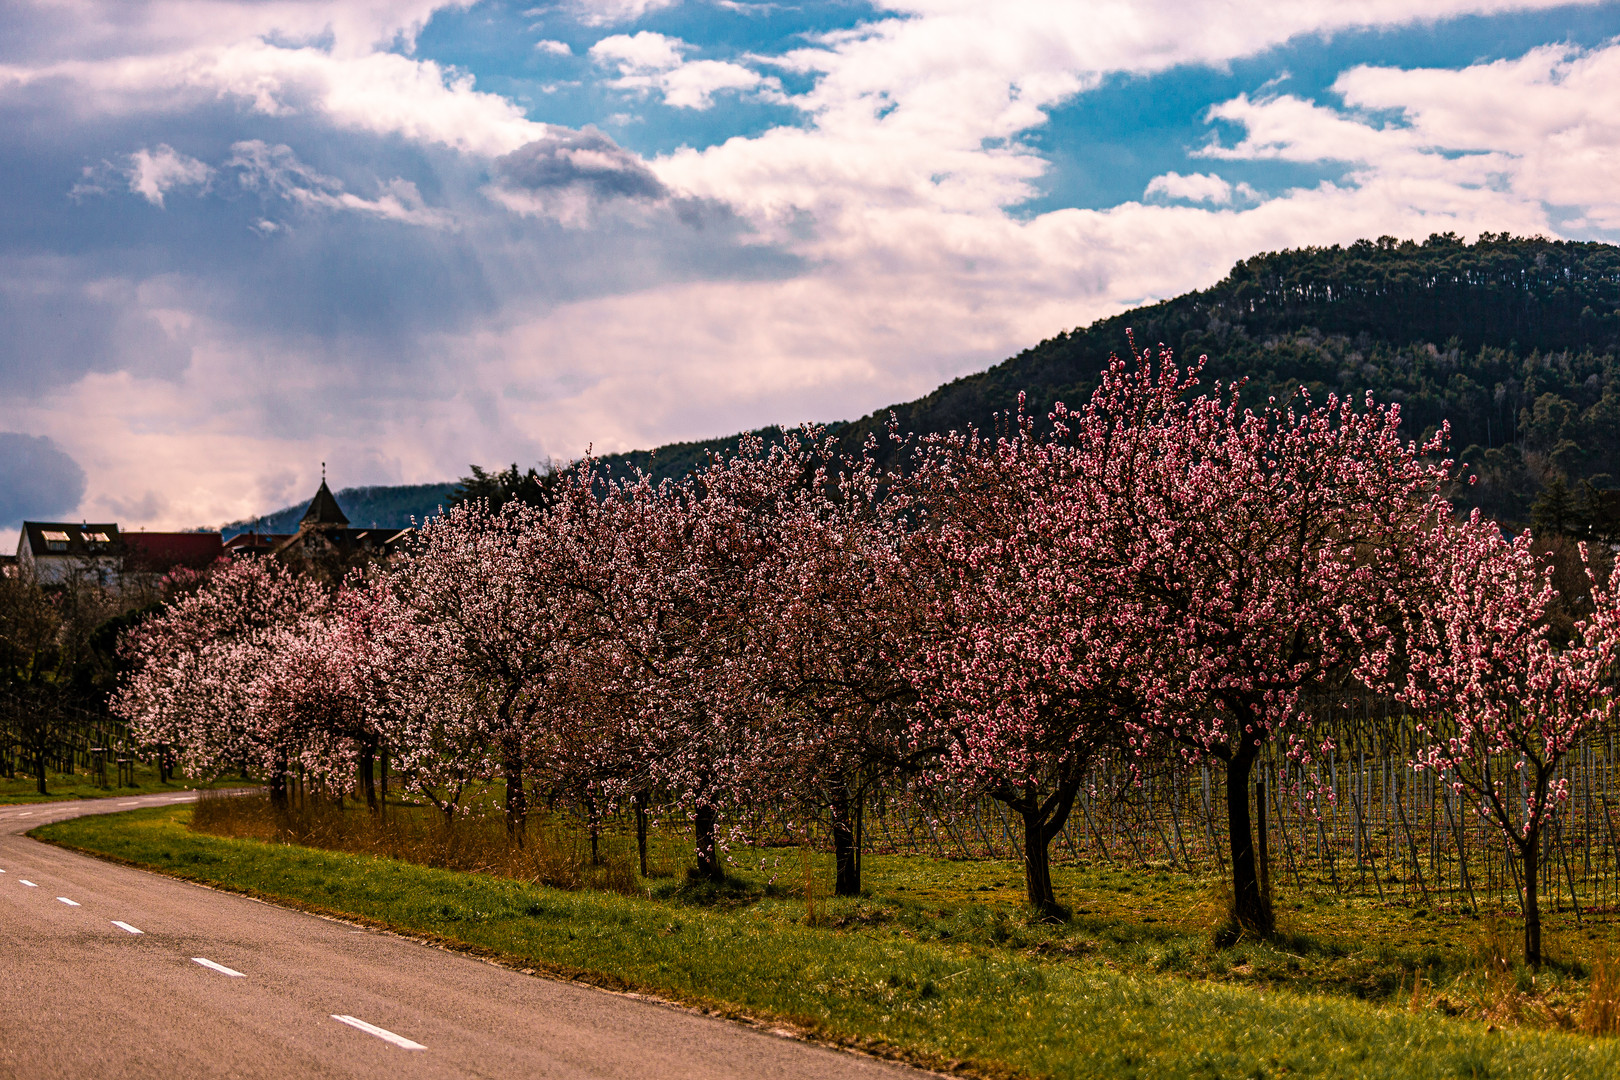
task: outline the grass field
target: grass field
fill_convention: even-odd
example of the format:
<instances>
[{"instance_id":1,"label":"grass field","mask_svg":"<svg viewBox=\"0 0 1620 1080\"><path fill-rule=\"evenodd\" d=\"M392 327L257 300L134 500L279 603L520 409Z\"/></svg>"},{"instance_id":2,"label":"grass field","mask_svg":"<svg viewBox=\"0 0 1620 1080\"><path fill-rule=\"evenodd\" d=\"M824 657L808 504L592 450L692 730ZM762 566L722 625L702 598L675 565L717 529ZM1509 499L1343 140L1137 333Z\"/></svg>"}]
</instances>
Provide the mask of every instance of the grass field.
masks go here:
<instances>
[{"instance_id":1,"label":"grass field","mask_svg":"<svg viewBox=\"0 0 1620 1080\"><path fill-rule=\"evenodd\" d=\"M158 768L138 762L135 769L136 786L97 787L95 778L89 773L67 773L47 772L47 795L39 796L34 778L20 774L11 779L0 777L0 805L87 798L120 797L164 791L190 790L202 787L227 786L231 784L216 785L202 784L178 776L167 784L160 782ZM107 772L109 783L115 784L117 777L116 765L109 762Z\"/></svg>"},{"instance_id":2,"label":"grass field","mask_svg":"<svg viewBox=\"0 0 1620 1080\"><path fill-rule=\"evenodd\" d=\"M188 829L189 807L83 818L35 830L41 838L209 883L433 937L526 967L792 1025L816 1037L977 1074L1065 1077L1608 1077L1620 1075L1620 1041L1554 1029L1578 1024L1589 980L1578 961L1532 973L1487 963L1502 932L1488 921L1443 927L1407 912L1336 910L1301 899L1289 932L1275 942L1214 949L1209 930L1219 898L1207 884L1175 874L1066 866L1059 886L1082 911L1065 927L1035 923L1019 908L1017 864L867 857L868 896L836 901L816 892L828 876L822 857L782 850L773 872L740 870L725 887L694 887L677 874L652 878L630 895L586 889L563 890L514 879L434 868L394 859L198 833ZM657 848L661 863L679 849L670 837Z\"/></svg>"}]
</instances>

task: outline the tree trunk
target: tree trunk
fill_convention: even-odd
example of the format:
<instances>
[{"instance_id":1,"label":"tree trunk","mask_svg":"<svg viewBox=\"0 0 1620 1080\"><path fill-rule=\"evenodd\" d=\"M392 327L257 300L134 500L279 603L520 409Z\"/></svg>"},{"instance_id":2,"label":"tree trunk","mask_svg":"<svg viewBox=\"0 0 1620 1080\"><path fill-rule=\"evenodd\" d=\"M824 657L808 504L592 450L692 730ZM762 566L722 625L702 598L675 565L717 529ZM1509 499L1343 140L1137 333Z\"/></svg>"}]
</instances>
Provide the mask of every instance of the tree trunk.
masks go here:
<instances>
[{"instance_id":1,"label":"tree trunk","mask_svg":"<svg viewBox=\"0 0 1620 1080\"><path fill-rule=\"evenodd\" d=\"M1022 813L1024 828L1024 856L1027 900L1043 918L1062 918L1065 913L1057 902L1051 878L1047 837L1037 809Z\"/></svg>"},{"instance_id":2,"label":"tree trunk","mask_svg":"<svg viewBox=\"0 0 1620 1080\"><path fill-rule=\"evenodd\" d=\"M374 740L367 740L362 745L359 763L359 774L360 786L368 808L374 814L378 808L376 787L374 778L376 745Z\"/></svg>"},{"instance_id":3,"label":"tree trunk","mask_svg":"<svg viewBox=\"0 0 1620 1080\"><path fill-rule=\"evenodd\" d=\"M1526 964L1537 968L1542 964L1541 931L1538 890L1540 842L1539 828L1532 828L1521 846L1521 852L1524 876L1524 939Z\"/></svg>"},{"instance_id":4,"label":"tree trunk","mask_svg":"<svg viewBox=\"0 0 1620 1080\"><path fill-rule=\"evenodd\" d=\"M648 809L649 796L646 790L636 792L634 799L637 843L640 873L643 878L648 877L647 848Z\"/></svg>"},{"instance_id":5,"label":"tree trunk","mask_svg":"<svg viewBox=\"0 0 1620 1080\"><path fill-rule=\"evenodd\" d=\"M36 752L34 756L35 775L37 794L43 796L48 794L46 778L46 765L44 749L44 739L41 738Z\"/></svg>"},{"instance_id":6,"label":"tree trunk","mask_svg":"<svg viewBox=\"0 0 1620 1080\"><path fill-rule=\"evenodd\" d=\"M523 765L521 759L515 756L508 756L502 764L505 783L505 822L509 840L514 841L521 847L526 837L527 797L524 787Z\"/></svg>"},{"instance_id":7,"label":"tree trunk","mask_svg":"<svg viewBox=\"0 0 1620 1080\"><path fill-rule=\"evenodd\" d=\"M1050 868L1050 844L1064 827L1082 782L1077 768L1074 775L1060 781L1056 789L1043 800L1034 784L1027 785L1019 797L1001 800L1019 814L1023 824L1024 840L1023 858L1028 902L1042 919L1066 920L1069 913L1056 899Z\"/></svg>"},{"instance_id":8,"label":"tree trunk","mask_svg":"<svg viewBox=\"0 0 1620 1080\"><path fill-rule=\"evenodd\" d=\"M1257 872L1249 799L1249 780L1259 749L1246 737L1237 752L1227 764L1226 786L1227 792L1230 848L1233 876L1233 919L1243 930L1262 936L1269 936L1274 928L1273 913L1261 890Z\"/></svg>"},{"instance_id":9,"label":"tree trunk","mask_svg":"<svg viewBox=\"0 0 1620 1080\"><path fill-rule=\"evenodd\" d=\"M285 811L288 805L287 779L285 769L273 769L268 779L268 784L270 799L272 806L280 810Z\"/></svg>"},{"instance_id":10,"label":"tree trunk","mask_svg":"<svg viewBox=\"0 0 1620 1080\"><path fill-rule=\"evenodd\" d=\"M716 833L716 815L712 807L704 805L697 808L695 813L696 869L697 876L705 880L714 881L724 880L724 873L717 856Z\"/></svg>"},{"instance_id":11,"label":"tree trunk","mask_svg":"<svg viewBox=\"0 0 1620 1080\"><path fill-rule=\"evenodd\" d=\"M586 801L591 851L591 865L596 868L602 865L599 842L600 838L600 817L597 803L594 797L587 797Z\"/></svg>"},{"instance_id":12,"label":"tree trunk","mask_svg":"<svg viewBox=\"0 0 1620 1080\"><path fill-rule=\"evenodd\" d=\"M840 794L831 803L831 829L835 858L835 891L837 896L859 896L861 889L860 870L856 848L853 823L849 798L844 794Z\"/></svg>"}]
</instances>

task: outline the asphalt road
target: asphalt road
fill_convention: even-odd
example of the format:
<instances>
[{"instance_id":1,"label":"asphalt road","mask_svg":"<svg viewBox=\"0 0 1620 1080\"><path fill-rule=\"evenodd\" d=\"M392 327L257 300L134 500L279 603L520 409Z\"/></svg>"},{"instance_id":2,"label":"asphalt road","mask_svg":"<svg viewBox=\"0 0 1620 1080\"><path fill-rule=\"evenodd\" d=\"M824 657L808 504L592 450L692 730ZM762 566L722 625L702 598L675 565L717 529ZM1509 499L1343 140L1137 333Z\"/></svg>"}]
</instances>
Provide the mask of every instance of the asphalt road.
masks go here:
<instances>
[{"instance_id":1,"label":"asphalt road","mask_svg":"<svg viewBox=\"0 0 1620 1080\"><path fill-rule=\"evenodd\" d=\"M190 795L165 795L0 807L0 1078L219 1077L536 1078L804 1078L808 1080L898 1080L925 1074L673 1008L503 969L471 958L57 849L20 835L39 824L75 816L187 800Z\"/></svg>"}]
</instances>

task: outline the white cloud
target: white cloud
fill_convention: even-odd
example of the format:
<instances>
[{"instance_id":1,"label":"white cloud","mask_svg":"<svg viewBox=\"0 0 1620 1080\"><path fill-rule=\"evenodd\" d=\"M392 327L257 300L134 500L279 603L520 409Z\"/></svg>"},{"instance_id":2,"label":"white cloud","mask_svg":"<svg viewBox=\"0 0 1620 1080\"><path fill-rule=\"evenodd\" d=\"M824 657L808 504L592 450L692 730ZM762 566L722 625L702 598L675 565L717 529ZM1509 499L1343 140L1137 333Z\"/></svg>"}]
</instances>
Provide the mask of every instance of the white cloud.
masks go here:
<instances>
[{"instance_id":1,"label":"white cloud","mask_svg":"<svg viewBox=\"0 0 1620 1080\"><path fill-rule=\"evenodd\" d=\"M692 47L682 40L643 30L634 35L614 35L598 41L589 51L596 63L617 69L620 77L607 84L613 88L642 92L658 92L668 106L699 110L710 108L714 93L725 90L746 91L764 89L775 99L781 100L779 79L763 77L757 72L734 62L709 60L685 61L684 54Z\"/></svg>"},{"instance_id":2,"label":"white cloud","mask_svg":"<svg viewBox=\"0 0 1620 1080\"><path fill-rule=\"evenodd\" d=\"M615 66L623 74L638 73L664 72L679 66L683 61L683 52L691 47L683 41L650 31L642 31L632 35L613 35L599 40L589 50L590 56L599 63Z\"/></svg>"},{"instance_id":3,"label":"white cloud","mask_svg":"<svg viewBox=\"0 0 1620 1080\"><path fill-rule=\"evenodd\" d=\"M634 22L653 12L675 6L681 0L570 0L568 6L582 24L590 26L615 25Z\"/></svg>"},{"instance_id":4,"label":"white cloud","mask_svg":"<svg viewBox=\"0 0 1620 1080\"><path fill-rule=\"evenodd\" d=\"M1348 71L1333 86L1346 105L1343 110L1289 96L1254 101L1242 96L1212 108L1212 117L1243 125L1244 137L1232 146L1211 146L1202 153L1213 158L1349 163L1359 184L1399 180L1417 193L1491 191L1504 201L1575 209L1565 228L1620 231L1620 201L1610 180L1620 168L1620 42L1589 50L1556 45L1532 50L1524 56L1460 69L1404 69L1364 66ZM1394 114L1393 122L1372 121L1367 116Z\"/></svg>"},{"instance_id":5,"label":"white cloud","mask_svg":"<svg viewBox=\"0 0 1620 1080\"><path fill-rule=\"evenodd\" d=\"M1217 175L1208 173L1194 173L1186 176L1173 171L1152 178L1146 187L1144 194L1150 196L1159 195L1169 199L1209 203L1222 206L1230 204L1233 198L1233 186Z\"/></svg>"},{"instance_id":6,"label":"white cloud","mask_svg":"<svg viewBox=\"0 0 1620 1080\"><path fill-rule=\"evenodd\" d=\"M572 56L572 48L565 42L548 39L542 39L534 43L534 49L539 52L561 56Z\"/></svg>"},{"instance_id":7,"label":"white cloud","mask_svg":"<svg viewBox=\"0 0 1620 1080\"><path fill-rule=\"evenodd\" d=\"M472 0L185 0L14 0L7 5L14 17L27 18L28 40L12 53L108 59L178 53L201 47L224 46L262 38L289 44L320 44L339 57L359 56L392 47L412 48L420 31L437 11L470 7Z\"/></svg>"},{"instance_id":8,"label":"white cloud","mask_svg":"<svg viewBox=\"0 0 1620 1080\"><path fill-rule=\"evenodd\" d=\"M141 195L154 205L163 207L165 193L178 186L202 187L207 185L215 171L204 162L177 152L166 144L159 144L154 150L141 149L130 155L127 173L130 191Z\"/></svg>"},{"instance_id":9,"label":"white cloud","mask_svg":"<svg viewBox=\"0 0 1620 1080\"><path fill-rule=\"evenodd\" d=\"M1590 51L1558 46L1535 49L1521 58L1473 66L1460 71L1359 68L1344 75L1335 86L1353 108L1403 111L1408 128L1385 134L1389 142L1408 149L1408 158L1422 154L1424 170L1503 188L1520 197L1579 210L1581 216L1564 227L1620 230L1620 200L1612 179L1620 170L1620 42Z\"/></svg>"},{"instance_id":10,"label":"white cloud","mask_svg":"<svg viewBox=\"0 0 1620 1080\"><path fill-rule=\"evenodd\" d=\"M1236 145L1226 146L1213 142L1197 152L1199 156L1224 160L1280 160L1298 162L1363 162L1395 150L1411 150L1418 146L1418 135L1408 128L1375 126L1331 108L1290 95L1252 100L1245 94L1212 107L1208 114L1210 120L1220 120L1243 126L1245 135Z\"/></svg>"},{"instance_id":11,"label":"white cloud","mask_svg":"<svg viewBox=\"0 0 1620 1080\"><path fill-rule=\"evenodd\" d=\"M711 106L713 93L725 90L746 91L768 86L773 89L780 88L777 80L764 78L757 72L730 62L703 60L688 63L657 78L656 84L663 94L665 103L670 106L702 110ZM780 94L772 94L775 98L780 99Z\"/></svg>"},{"instance_id":12,"label":"white cloud","mask_svg":"<svg viewBox=\"0 0 1620 1080\"><path fill-rule=\"evenodd\" d=\"M150 113L181 116L225 98L267 116L312 116L340 129L401 136L412 141L441 144L465 152L490 155L508 152L543 134L545 126L527 119L518 105L498 95L476 91L472 76L389 52L347 58L313 47L287 48L257 41L111 62L70 60L39 65L0 65L0 104L7 89L67 83L73 87L72 106L81 117Z\"/></svg>"}]
</instances>

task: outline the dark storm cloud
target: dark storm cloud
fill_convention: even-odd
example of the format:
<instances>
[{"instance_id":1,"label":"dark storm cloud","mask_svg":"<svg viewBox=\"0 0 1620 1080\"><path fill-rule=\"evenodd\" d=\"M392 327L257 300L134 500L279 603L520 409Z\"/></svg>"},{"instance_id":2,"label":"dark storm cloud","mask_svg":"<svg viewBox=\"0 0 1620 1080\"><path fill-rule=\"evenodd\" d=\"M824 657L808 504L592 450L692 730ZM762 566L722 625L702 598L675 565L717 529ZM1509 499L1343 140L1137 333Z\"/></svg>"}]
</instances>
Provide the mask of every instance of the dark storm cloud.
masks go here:
<instances>
[{"instance_id":1,"label":"dark storm cloud","mask_svg":"<svg viewBox=\"0 0 1620 1080\"><path fill-rule=\"evenodd\" d=\"M124 282L101 280L78 259L0 259L0 391L28 395L69 383L89 373L124 370L147 374L171 374L182 369L189 360L189 347L170 338L154 320L132 303L134 289Z\"/></svg>"},{"instance_id":2,"label":"dark storm cloud","mask_svg":"<svg viewBox=\"0 0 1620 1080\"><path fill-rule=\"evenodd\" d=\"M0 432L0 527L14 527L24 520L48 520L68 514L78 507L86 489L86 476L81 467L50 438L13 432Z\"/></svg>"},{"instance_id":3,"label":"dark storm cloud","mask_svg":"<svg viewBox=\"0 0 1620 1080\"><path fill-rule=\"evenodd\" d=\"M91 373L129 372L167 379L184 373L196 347L224 347L240 358L243 386L285 432L323 421L331 402L299 398L308 385L344 385L344 408L379 399L441 398L463 389L453 340L468 331L493 332L561 304L690 280L782 278L803 270L797 257L759 240L726 205L672 194L637 157L594 129L549 128L547 137L496 160L387 136L335 130L314 115L261 116L218 101L177 115L102 116L62 123L74 110L49 87L0 99L0 303L0 399L35 400ZM161 186L161 203L136 188L141 153L208 170L209 182ZM586 227L512 209L491 194L501 189L531 200L580 196L595 209ZM296 374L306 364L320 367L318 378Z\"/></svg>"},{"instance_id":4,"label":"dark storm cloud","mask_svg":"<svg viewBox=\"0 0 1620 1080\"><path fill-rule=\"evenodd\" d=\"M545 191L569 188L582 190L600 201L621 198L652 200L664 199L669 193L667 188L639 159L591 125L577 131L554 127L550 136L530 143L496 160L493 171L498 180L508 186L535 191Z\"/></svg>"}]
</instances>

